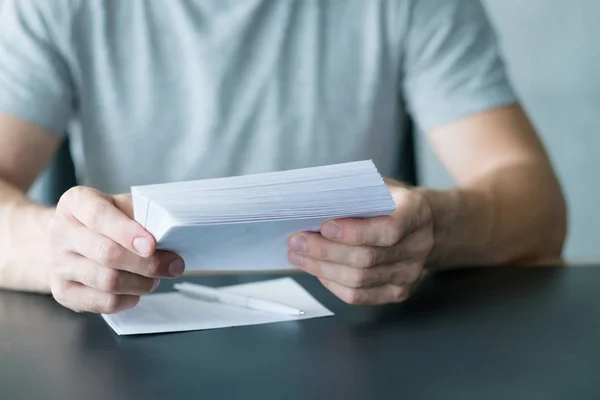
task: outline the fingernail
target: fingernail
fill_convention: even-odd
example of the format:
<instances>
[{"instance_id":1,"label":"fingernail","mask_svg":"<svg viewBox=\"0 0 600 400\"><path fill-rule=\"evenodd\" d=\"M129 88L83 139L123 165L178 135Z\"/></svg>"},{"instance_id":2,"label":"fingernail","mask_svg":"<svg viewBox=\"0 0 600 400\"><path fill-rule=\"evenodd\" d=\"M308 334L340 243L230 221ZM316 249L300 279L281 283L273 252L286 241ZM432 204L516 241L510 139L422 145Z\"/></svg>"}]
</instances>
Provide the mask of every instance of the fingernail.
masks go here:
<instances>
[{"instance_id":1,"label":"fingernail","mask_svg":"<svg viewBox=\"0 0 600 400\"><path fill-rule=\"evenodd\" d=\"M289 243L290 248L298 252L305 252L307 247L307 243L306 239L303 235L299 234L295 234L290 238Z\"/></svg>"},{"instance_id":2,"label":"fingernail","mask_svg":"<svg viewBox=\"0 0 600 400\"><path fill-rule=\"evenodd\" d=\"M294 264L301 266L303 264L303 260L304 258L301 254L291 251L293 252L289 252L288 257L290 261Z\"/></svg>"},{"instance_id":3,"label":"fingernail","mask_svg":"<svg viewBox=\"0 0 600 400\"><path fill-rule=\"evenodd\" d=\"M156 290L158 286L159 286L161 281L159 281L161 280L156 278L155 280L154 278L154 282L151 290L152 291Z\"/></svg>"},{"instance_id":4,"label":"fingernail","mask_svg":"<svg viewBox=\"0 0 600 400\"><path fill-rule=\"evenodd\" d=\"M321 234L326 237L332 239L336 239L338 238L340 233L340 229L336 224L332 223L328 223L324 224L321 230Z\"/></svg>"},{"instance_id":5,"label":"fingernail","mask_svg":"<svg viewBox=\"0 0 600 400\"><path fill-rule=\"evenodd\" d=\"M147 239L143 237L138 237L134 239L133 244L134 249L141 255L144 256L150 255L151 249L151 245L148 239Z\"/></svg>"},{"instance_id":6,"label":"fingernail","mask_svg":"<svg viewBox=\"0 0 600 400\"><path fill-rule=\"evenodd\" d=\"M177 277L181 275L184 271L185 267L183 262L179 259L174 259L169 265L169 275L173 277Z\"/></svg>"}]
</instances>

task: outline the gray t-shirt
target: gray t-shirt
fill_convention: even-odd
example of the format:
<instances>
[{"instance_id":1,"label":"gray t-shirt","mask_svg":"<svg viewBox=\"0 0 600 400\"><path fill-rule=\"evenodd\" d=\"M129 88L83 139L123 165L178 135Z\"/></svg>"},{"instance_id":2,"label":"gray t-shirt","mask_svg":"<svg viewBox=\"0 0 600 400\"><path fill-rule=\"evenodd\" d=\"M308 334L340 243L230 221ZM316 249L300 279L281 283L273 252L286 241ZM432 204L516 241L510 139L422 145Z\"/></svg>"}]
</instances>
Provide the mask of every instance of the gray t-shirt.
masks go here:
<instances>
[{"instance_id":1,"label":"gray t-shirt","mask_svg":"<svg viewBox=\"0 0 600 400\"><path fill-rule=\"evenodd\" d=\"M79 182L110 193L127 192L132 185L216 177L295 168L372 158L384 175L395 176L401 161L404 119L409 114L423 132L473 113L517 101L507 80L492 29L478 0L45 0L8 0L0 13L0 110L53 131L57 135L69 134Z\"/></svg>"}]
</instances>

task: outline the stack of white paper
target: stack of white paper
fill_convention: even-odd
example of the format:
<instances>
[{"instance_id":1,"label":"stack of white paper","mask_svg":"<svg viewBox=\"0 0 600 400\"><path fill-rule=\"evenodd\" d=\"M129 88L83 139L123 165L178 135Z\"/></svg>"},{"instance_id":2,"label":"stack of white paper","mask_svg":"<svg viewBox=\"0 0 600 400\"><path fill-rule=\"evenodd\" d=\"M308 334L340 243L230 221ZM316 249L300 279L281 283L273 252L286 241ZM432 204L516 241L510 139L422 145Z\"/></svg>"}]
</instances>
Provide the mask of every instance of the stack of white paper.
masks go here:
<instances>
[{"instance_id":1,"label":"stack of white paper","mask_svg":"<svg viewBox=\"0 0 600 400\"><path fill-rule=\"evenodd\" d=\"M178 292L152 294L143 296L136 307L116 314L103 315L104 319L115 332L120 335L146 334L211 329L307 319L334 315L333 313L316 300L301 286L290 277L230 286L220 289L242 295L258 297L268 300L280 302L303 310L305 314L294 316L262 312L224 304L208 302L188 297Z\"/></svg>"},{"instance_id":2,"label":"stack of white paper","mask_svg":"<svg viewBox=\"0 0 600 400\"><path fill-rule=\"evenodd\" d=\"M287 259L287 240L292 233L300 231L318 231L322 223L333 218L354 217L364 218L391 214L395 209L395 204L384 182L371 160L326 166L234 177L132 187L132 193L135 219L155 236L159 249L176 252L184 258L187 270L278 270L292 268Z\"/></svg>"}]
</instances>

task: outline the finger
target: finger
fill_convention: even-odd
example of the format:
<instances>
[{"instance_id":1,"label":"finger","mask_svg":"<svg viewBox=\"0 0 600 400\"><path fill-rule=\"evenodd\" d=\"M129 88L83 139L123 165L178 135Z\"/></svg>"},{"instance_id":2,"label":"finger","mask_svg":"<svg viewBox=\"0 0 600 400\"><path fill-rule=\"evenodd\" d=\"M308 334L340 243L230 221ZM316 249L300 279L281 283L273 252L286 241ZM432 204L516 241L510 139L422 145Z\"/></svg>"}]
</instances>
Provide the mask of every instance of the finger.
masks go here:
<instances>
[{"instance_id":1,"label":"finger","mask_svg":"<svg viewBox=\"0 0 600 400\"><path fill-rule=\"evenodd\" d=\"M156 251L152 256L146 259L143 259L141 264L127 269L130 272L148 277L169 278L175 278L179 277L184 273L185 267L184 260L177 254L165 251Z\"/></svg>"},{"instance_id":2,"label":"finger","mask_svg":"<svg viewBox=\"0 0 600 400\"><path fill-rule=\"evenodd\" d=\"M390 284L397 285L410 285L420 278L422 269L420 265L408 263L399 263L375 266L367 269L352 268L347 266L310 258L290 251L288 257L291 263L299 268L312 275L333 281L343 286L354 288L366 288L386 285Z\"/></svg>"},{"instance_id":3,"label":"finger","mask_svg":"<svg viewBox=\"0 0 600 400\"><path fill-rule=\"evenodd\" d=\"M154 253L156 244L152 235L118 208L113 197L100 192L94 189L83 187L78 187L70 190L61 198L61 202L65 204L73 216L84 225L95 232L115 241L125 248L142 256L146 257ZM124 204L126 197L120 196L116 202L123 208L127 208Z\"/></svg>"},{"instance_id":4,"label":"finger","mask_svg":"<svg viewBox=\"0 0 600 400\"><path fill-rule=\"evenodd\" d=\"M325 222L321 228L321 234L327 238L348 245L357 245L387 247L395 245L418 226L423 216L421 210L423 206L423 197L408 189L397 190L394 199L398 207L391 215L363 219L351 218L341 219Z\"/></svg>"},{"instance_id":5,"label":"finger","mask_svg":"<svg viewBox=\"0 0 600 400\"><path fill-rule=\"evenodd\" d=\"M362 219L351 218L329 221L323 224L321 228L321 232L322 236L336 242L352 246L368 246L389 247L398 243L402 237L403 230L394 217L390 216L377 217Z\"/></svg>"},{"instance_id":6,"label":"finger","mask_svg":"<svg viewBox=\"0 0 600 400\"><path fill-rule=\"evenodd\" d=\"M134 307L140 300L140 296L130 295L121 295L102 292L77 282L65 281L61 281L59 277L54 277L52 285L52 293L57 302L64 306L77 312L86 312L110 314L117 313Z\"/></svg>"},{"instance_id":7,"label":"finger","mask_svg":"<svg viewBox=\"0 0 600 400\"><path fill-rule=\"evenodd\" d=\"M394 272L390 266L379 266L366 269L355 268L326 261L318 260L298 254L294 252L289 252L288 257L291 263L306 272L317 277L326 279L347 287L354 288L362 288L380 286L391 282Z\"/></svg>"},{"instance_id":8,"label":"finger","mask_svg":"<svg viewBox=\"0 0 600 400\"><path fill-rule=\"evenodd\" d=\"M114 269L126 271L149 278L175 278L180 276L184 272L185 266L183 259L177 254L164 251L156 251L151 257L142 257L130 251L114 241L106 237L92 231L83 225L79 225L72 228L68 231L73 232L69 247L73 252L91 260L100 265Z\"/></svg>"},{"instance_id":9,"label":"finger","mask_svg":"<svg viewBox=\"0 0 600 400\"><path fill-rule=\"evenodd\" d=\"M400 258L399 247L392 247L352 246L336 242L323 237L321 234L313 232L302 232L291 236L288 243L291 250L306 256L319 260L328 261L337 264L345 265L355 268L368 268L378 264L387 263Z\"/></svg>"},{"instance_id":10,"label":"finger","mask_svg":"<svg viewBox=\"0 0 600 400\"><path fill-rule=\"evenodd\" d=\"M320 278L321 283L336 296L346 303L356 305L377 305L395 303L399 303L407 299L410 293L410 288L407 286L402 286L388 285L371 288L361 288L357 289L345 287L335 282Z\"/></svg>"},{"instance_id":11,"label":"finger","mask_svg":"<svg viewBox=\"0 0 600 400\"><path fill-rule=\"evenodd\" d=\"M125 271L121 271L103 266L95 263L81 256L73 254L72 257L75 267L57 269L56 274L66 281L78 282L84 285L106 293L137 295L153 292L158 286L161 280L155 278L150 278L142 276Z\"/></svg>"}]
</instances>

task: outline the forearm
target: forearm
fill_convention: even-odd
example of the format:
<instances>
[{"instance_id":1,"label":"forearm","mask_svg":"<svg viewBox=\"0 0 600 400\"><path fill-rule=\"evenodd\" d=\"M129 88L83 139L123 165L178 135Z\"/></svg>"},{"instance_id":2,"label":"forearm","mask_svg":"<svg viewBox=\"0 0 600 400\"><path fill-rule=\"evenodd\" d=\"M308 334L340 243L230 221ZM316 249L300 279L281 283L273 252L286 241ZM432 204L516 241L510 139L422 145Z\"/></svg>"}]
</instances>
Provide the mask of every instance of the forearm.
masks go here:
<instances>
[{"instance_id":1,"label":"forearm","mask_svg":"<svg viewBox=\"0 0 600 400\"><path fill-rule=\"evenodd\" d=\"M442 191L419 189L425 195L432 210L434 222L434 246L429 265L430 269L459 266L495 265L521 261L535 261L560 258L566 230L566 209L561 190L551 169L543 161L537 162L533 161L500 169L480 177L476 180L452 190Z\"/></svg>"},{"instance_id":2,"label":"forearm","mask_svg":"<svg viewBox=\"0 0 600 400\"><path fill-rule=\"evenodd\" d=\"M0 288L44 292L49 292L49 278L51 267L49 244L46 233L49 221L55 210L34 204L18 189L7 183L0 181Z\"/></svg>"}]
</instances>

